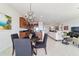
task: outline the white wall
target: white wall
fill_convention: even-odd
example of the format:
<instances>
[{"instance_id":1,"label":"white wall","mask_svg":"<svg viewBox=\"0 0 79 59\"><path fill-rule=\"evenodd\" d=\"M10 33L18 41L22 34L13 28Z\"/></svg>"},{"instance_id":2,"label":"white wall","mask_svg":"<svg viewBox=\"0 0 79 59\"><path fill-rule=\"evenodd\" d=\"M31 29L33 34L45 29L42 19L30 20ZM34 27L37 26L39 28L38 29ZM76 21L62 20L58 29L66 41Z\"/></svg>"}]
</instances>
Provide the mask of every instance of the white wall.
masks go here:
<instances>
[{"instance_id":1,"label":"white wall","mask_svg":"<svg viewBox=\"0 0 79 59\"><path fill-rule=\"evenodd\" d=\"M79 17L78 19L68 20L61 23L64 25L68 25L69 29L68 31L71 31L71 27L74 27L79 26Z\"/></svg>"},{"instance_id":2,"label":"white wall","mask_svg":"<svg viewBox=\"0 0 79 59\"><path fill-rule=\"evenodd\" d=\"M11 26L12 24L12 29L10 30L0 30L0 51L1 51L11 46L12 46L11 39L11 33L15 33L18 32L19 26L19 15L20 17L19 12L18 14L16 10L15 10L10 6L6 4L0 4L0 12L3 13L4 13L12 17L12 22Z\"/></svg>"}]
</instances>

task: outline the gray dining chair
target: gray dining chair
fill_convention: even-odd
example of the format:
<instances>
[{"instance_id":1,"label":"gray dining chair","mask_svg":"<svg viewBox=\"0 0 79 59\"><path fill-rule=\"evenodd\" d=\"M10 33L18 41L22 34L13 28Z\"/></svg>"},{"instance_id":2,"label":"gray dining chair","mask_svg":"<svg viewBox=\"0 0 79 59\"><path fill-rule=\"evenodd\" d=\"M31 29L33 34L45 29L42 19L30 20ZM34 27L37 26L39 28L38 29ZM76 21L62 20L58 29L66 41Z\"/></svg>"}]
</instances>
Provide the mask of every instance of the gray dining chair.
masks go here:
<instances>
[{"instance_id":1,"label":"gray dining chair","mask_svg":"<svg viewBox=\"0 0 79 59\"><path fill-rule=\"evenodd\" d=\"M44 35L44 38L43 42L36 42L34 49L35 47L37 52L38 47L39 48L44 48L46 55L47 53L46 47L47 43L46 45L47 41L48 35L46 32Z\"/></svg>"},{"instance_id":2,"label":"gray dining chair","mask_svg":"<svg viewBox=\"0 0 79 59\"><path fill-rule=\"evenodd\" d=\"M12 46L12 55L14 55L14 49L15 51L14 44L13 40L18 39L19 39L18 33L13 33L15 34L11 34Z\"/></svg>"},{"instance_id":3,"label":"gray dining chair","mask_svg":"<svg viewBox=\"0 0 79 59\"><path fill-rule=\"evenodd\" d=\"M33 54L31 44L29 39L21 39L17 40L14 40L15 53L16 56L32 56Z\"/></svg>"}]
</instances>

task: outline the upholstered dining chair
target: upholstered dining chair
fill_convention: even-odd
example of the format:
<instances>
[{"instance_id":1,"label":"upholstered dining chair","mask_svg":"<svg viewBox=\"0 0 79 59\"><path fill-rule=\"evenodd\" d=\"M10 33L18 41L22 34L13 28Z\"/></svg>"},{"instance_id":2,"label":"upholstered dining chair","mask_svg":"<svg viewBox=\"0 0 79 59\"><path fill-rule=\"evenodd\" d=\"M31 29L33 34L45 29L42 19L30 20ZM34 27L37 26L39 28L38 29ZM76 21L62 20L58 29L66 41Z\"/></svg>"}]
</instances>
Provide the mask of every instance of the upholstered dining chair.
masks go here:
<instances>
[{"instance_id":1,"label":"upholstered dining chair","mask_svg":"<svg viewBox=\"0 0 79 59\"><path fill-rule=\"evenodd\" d=\"M12 44L13 45L12 48L12 55L14 55L14 49L15 51L14 45L14 41L13 40L15 39L19 39L18 33L14 33L16 34L11 34Z\"/></svg>"},{"instance_id":2,"label":"upholstered dining chair","mask_svg":"<svg viewBox=\"0 0 79 59\"><path fill-rule=\"evenodd\" d=\"M14 40L15 53L16 56L32 56L33 54L32 50L31 43L29 39L21 39L17 40L18 39Z\"/></svg>"},{"instance_id":3,"label":"upholstered dining chair","mask_svg":"<svg viewBox=\"0 0 79 59\"><path fill-rule=\"evenodd\" d=\"M36 52L38 48L44 48L45 50L46 55L47 53L46 47L47 43L46 45L47 41L48 35L47 33L44 34L44 38L43 42L36 42L35 46Z\"/></svg>"}]
</instances>

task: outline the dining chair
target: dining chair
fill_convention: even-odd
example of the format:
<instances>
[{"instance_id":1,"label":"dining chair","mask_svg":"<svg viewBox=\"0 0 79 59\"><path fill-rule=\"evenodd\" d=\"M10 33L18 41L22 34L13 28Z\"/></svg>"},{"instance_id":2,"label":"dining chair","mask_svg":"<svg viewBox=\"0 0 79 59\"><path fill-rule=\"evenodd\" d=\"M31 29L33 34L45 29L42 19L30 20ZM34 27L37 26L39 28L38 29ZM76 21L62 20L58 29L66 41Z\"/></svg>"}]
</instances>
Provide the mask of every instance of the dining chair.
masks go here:
<instances>
[{"instance_id":1,"label":"dining chair","mask_svg":"<svg viewBox=\"0 0 79 59\"><path fill-rule=\"evenodd\" d=\"M29 39L21 39L17 40L18 39L14 40L15 53L16 56L32 56L33 54L32 50L31 43Z\"/></svg>"},{"instance_id":2,"label":"dining chair","mask_svg":"<svg viewBox=\"0 0 79 59\"><path fill-rule=\"evenodd\" d=\"M14 41L13 40L15 39L19 39L18 33L14 33L16 34L11 34L12 44L13 45L12 48L12 55L14 55L14 49L15 51L14 45Z\"/></svg>"},{"instance_id":3,"label":"dining chair","mask_svg":"<svg viewBox=\"0 0 79 59\"><path fill-rule=\"evenodd\" d=\"M36 52L38 48L44 48L45 52L46 55L47 53L46 46L48 35L47 33L44 34L44 38L43 42L36 42L36 43L34 48L36 49Z\"/></svg>"}]
</instances>

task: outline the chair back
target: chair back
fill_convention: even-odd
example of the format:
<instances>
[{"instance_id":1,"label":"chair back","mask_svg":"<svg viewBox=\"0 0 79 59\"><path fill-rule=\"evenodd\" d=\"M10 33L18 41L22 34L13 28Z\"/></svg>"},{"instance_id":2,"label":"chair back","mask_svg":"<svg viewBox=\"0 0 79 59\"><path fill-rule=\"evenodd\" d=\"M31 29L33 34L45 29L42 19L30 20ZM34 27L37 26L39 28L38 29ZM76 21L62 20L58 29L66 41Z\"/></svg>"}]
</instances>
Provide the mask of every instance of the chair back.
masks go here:
<instances>
[{"instance_id":1,"label":"chair back","mask_svg":"<svg viewBox=\"0 0 79 59\"><path fill-rule=\"evenodd\" d=\"M48 35L46 32L44 35L44 39L43 44L46 48L46 46Z\"/></svg>"},{"instance_id":2,"label":"chair back","mask_svg":"<svg viewBox=\"0 0 79 59\"><path fill-rule=\"evenodd\" d=\"M11 38L13 42L14 39L18 39L19 37L17 33L13 34L11 34Z\"/></svg>"},{"instance_id":3,"label":"chair back","mask_svg":"<svg viewBox=\"0 0 79 59\"><path fill-rule=\"evenodd\" d=\"M18 39L14 40L15 53L16 56L32 56L32 50L31 43L29 39L21 39L17 40Z\"/></svg>"},{"instance_id":4,"label":"chair back","mask_svg":"<svg viewBox=\"0 0 79 59\"><path fill-rule=\"evenodd\" d=\"M13 46L13 50L14 48L14 44L13 40L15 39L19 39L18 33L14 33L16 34L11 34L11 38Z\"/></svg>"}]
</instances>

